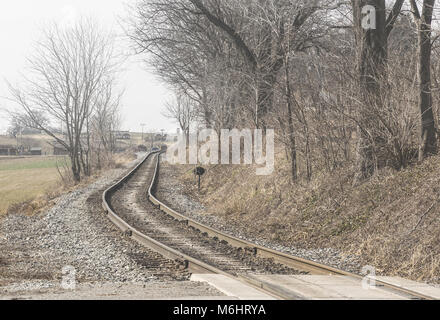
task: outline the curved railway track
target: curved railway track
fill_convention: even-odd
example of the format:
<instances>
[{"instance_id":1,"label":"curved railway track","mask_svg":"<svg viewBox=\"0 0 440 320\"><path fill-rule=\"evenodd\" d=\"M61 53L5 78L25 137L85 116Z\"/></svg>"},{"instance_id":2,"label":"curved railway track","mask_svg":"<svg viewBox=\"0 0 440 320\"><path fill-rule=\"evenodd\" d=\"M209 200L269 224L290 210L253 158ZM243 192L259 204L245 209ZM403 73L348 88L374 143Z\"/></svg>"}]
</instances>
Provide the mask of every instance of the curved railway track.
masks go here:
<instances>
[{"instance_id":1,"label":"curved railway track","mask_svg":"<svg viewBox=\"0 0 440 320\"><path fill-rule=\"evenodd\" d=\"M150 153L132 170L119 181L104 192L102 196L103 207L109 218L126 236L172 260L178 261L192 273L210 273L226 275L247 283L277 298L286 299L295 299L302 298L294 296L282 288L259 280L252 275L259 274L303 274L326 275L341 275L359 279L363 277L342 270L259 246L247 241L237 238L202 224L177 212L158 200L154 195L160 168L160 153ZM382 281L376 281L379 286L413 299L432 299L431 297Z\"/></svg>"}]
</instances>

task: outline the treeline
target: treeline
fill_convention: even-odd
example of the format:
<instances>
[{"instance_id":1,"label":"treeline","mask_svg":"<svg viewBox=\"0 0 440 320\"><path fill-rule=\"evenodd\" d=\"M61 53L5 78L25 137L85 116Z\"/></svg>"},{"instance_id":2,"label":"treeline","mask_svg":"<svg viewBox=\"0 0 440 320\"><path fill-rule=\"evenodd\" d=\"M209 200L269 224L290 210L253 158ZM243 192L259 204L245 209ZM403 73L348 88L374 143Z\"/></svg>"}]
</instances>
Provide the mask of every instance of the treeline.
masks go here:
<instances>
[{"instance_id":1,"label":"treeline","mask_svg":"<svg viewBox=\"0 0 440 320\"><path fill-rule=\"evenodd\" d=\"M36 44L33 55L28 58L28 70L21 86L9 85L12 99L19 107L10 112L15 127L35 129L53 138L57 147L65 149L68 153L71 161L69 162L71 177L75 182L79 182L83 176L90 176L94 169L100 169L108 163L115 148L113 132L119 127L119 102L121 94L115 91L118 59L114 49L114 38L90 19L83 18L77 21L74 25L62 28L57 25L53 25L45 30L41 41Z\"/></svg>"},{"instance_id":2,"label":"treeline","mask_svg":"<svg viewBox=\"0 0 440 320\"><path fill-rule=\"evenodd\" d=\"M276 128L278 141L284 146L291 168L293 181L302 176L310 180L315 172L325 170L330 172L341 167L355 168L354 182L358 183L369 177L380 168L390 166L398 170L437 152L438 138L437 132L438 116L439 83L436 76L440 63L436 32L432 26L435 1L333 0L244 0L140 0L131 9L130 26L128 32L138 53L145 54L145 58L158 74L176 92L176 102L169 104L167 115L176 119L185 133L195 126L219 129L246 128Z\"/></svg>"}]
</instances>

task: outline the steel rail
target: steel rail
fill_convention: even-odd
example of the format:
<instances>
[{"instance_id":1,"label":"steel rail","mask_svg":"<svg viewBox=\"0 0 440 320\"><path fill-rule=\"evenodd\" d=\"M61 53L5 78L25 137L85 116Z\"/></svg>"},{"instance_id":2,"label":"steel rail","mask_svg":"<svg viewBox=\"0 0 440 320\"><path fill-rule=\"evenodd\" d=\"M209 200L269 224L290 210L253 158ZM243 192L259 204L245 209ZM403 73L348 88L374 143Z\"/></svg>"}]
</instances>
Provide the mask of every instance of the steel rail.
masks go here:
<instances>
[{"instance_id":1,"label":"steel rail","mask_svg":"<svg viewBox=\"0 0 440 320\"><path fill-rule=\"evenodd\" d=\"M226 241L230 245L234 247L252 251L257 256L272 259L277 262L286 266L308 272L315 275L340 275L358 279L364 279L364 276L342 270L320 263L267 248L250 242L233 236L203 224L180 213L174 210L156 198L154 194L154 190L158 179L160 164L160 152L157 158L155 171L151 185L148 191L149 200L158 207L162 211L177 220L185 222L187 225L207 234L211 237ZM375 279L377 285L412 296L418 299L431 300L435 300L434 298L406 288L381 280ZM259 283L255 278L242 276L247 281L262 287L266 287L264 283Z\"/></svg>"},{"instance_id":2,"label":"steel rail","mask_svg":"<svg viewBox=\"0 0 440 320\"><path fill-rule=\"evenodd\" d=\"M114 212L109 203L109 196L123 186L132 175L136 173L141 166L156 153L150 153L126 175L119 181L103 192L102 198L103 208L111 222L117 226L125 235L131 238L140 244L151 249L169 259L180 261L185 264L186 268L194 272L204 273L225 274L223 271L184 254L177 251L153 239L142 233L126 222Z\"/></svg>"},{"instance_id":3,"label":"steel rail","mask_svg":"<svg viewBox=\"0 0 440 320\"><path fill-rule=\"evenodd\" d=\"M303 298L273 286L264 286L262 282L257 284L251 279L237 277L215 267L205 263L197 259L191 257L165 245L142 233L126 222L115 213L109 202L109 197L116 191L124 185L131 176L135 174L144 163L157 152L150 153L141 161L132 170L116 183L104 191L102 195L102 205L105 212L111 222L122 231L124 235L130 238L140 244L156 252L169 259L182 262L189 272L201 274L220 274L244 282L253 287L275 298L286 300L299 299ZM154 187L157 180L155 177L157 170L156 166L154 176L147 192L150 193Z\"/></svg>"},{"instance_id":4,"label":"steel rail","mask_svg":"<svg viewBox=\"0 0 440 320\"><path fill-rule=\"evenodd\" d=\"M169 259L181 262L189 272L205 274L221 274L245 283L276 298L285 300L300 299L305 299L305 297L299 296L278 286L260 280L250 276L241 275L237 277L226 272L220 269L189 256L165 245L142 233L126 222L114 212L109 202L109 198L116 191L123 187L126 183L139 169L148 160L155 155L157 156L153 177L146 194L150 202L166 214L179 221L183 221L188 225L204 233L213 238L225 241L230 245L234 247L252 251L257 256L264 258L269 258L281 264L317 275L343 275L362 280L362 276L341 270L319 263L290 255L254 244L250 242L230 235L200 223L179 213L157 199L154 195L158 180L160 164L160 156L161 152L151 152L144 157L138 164L116 183L104 191L102 195L102 206L111 222L117 226L125 235L142 245L160 254ZM383 281L376 280L376 283L389 289L403 293L420 299L433 300L433 298L405 288Z\"/></svg>"}]
</instances>

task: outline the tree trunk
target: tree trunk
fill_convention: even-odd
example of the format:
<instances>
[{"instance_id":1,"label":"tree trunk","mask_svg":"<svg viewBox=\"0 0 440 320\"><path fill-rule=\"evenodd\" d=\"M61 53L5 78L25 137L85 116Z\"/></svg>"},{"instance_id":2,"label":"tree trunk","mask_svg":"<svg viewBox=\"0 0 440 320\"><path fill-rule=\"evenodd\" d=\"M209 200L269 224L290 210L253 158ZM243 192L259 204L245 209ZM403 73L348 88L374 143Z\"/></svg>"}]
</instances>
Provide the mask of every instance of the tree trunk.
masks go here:
<instances>
[{"instance_id":1,"label":"tree trunk","mask_svg":"<svg viewBox=\"0 0 440 320\"><path fill-rule=\"evenodd\" d=\"M286 104L287 108L288 124L288 139L289 143L291 168L292 181L295 182L298 178L297 154L296 145L296 137L293 120L292 99L292 91L290 81L289 63L289 59L287 55L286 55L284 63L285 81L286 99L287 103Z\"/></svg>"},{"instance_id":2,"label":"tree trunk","mask_svg":"<svg viewBox=\"0 0 440 320\"><path fill-rule=\"evenodd\" d=\"M358 61L359 83L360 96L362 101L362 105L359 111L358 143L355 184L371 176L374 172L376 167L375 152L375 145L378 140L374 133L374 128L376 124L372 116L372 110L381 108L382 100L382 83L386 77L387 39L385 9L385 0L352 0L356 39L358 51L357 56ZM373 6L376 12L375 15L376 24L375 28L366 28L362 24L363 19L362 10L367 5Z\"/></svg>"},{"instance_id":3,"label":"tree trunk","mask_svg":"<svg viewBox=\"0 0 440 320\"><path fill-rule=\"evenodd\" d=\"M75 151L72 151L70 155L71 163L71 167L73 178L75 183L79 183L81 179L80 170L80 169L77 162Z\"/></svg>"},{"instance_id":4,"label":"tree trunk","mask_svg":"<svg viewBox=\"0 0 440 320\"><path fill-rule=\"evenodd\" d=\"M422 13L419 20L419 34L418 38L419 42L419 66L418 70L419 82L419 105L421 116L421 138L419 160L421 160L426 156L436 154L438 150L437 148L436 129L432 105L431 74L431 29L433 9L436 0L425 0L423 3Z\"/></svg>"}]
</instances>

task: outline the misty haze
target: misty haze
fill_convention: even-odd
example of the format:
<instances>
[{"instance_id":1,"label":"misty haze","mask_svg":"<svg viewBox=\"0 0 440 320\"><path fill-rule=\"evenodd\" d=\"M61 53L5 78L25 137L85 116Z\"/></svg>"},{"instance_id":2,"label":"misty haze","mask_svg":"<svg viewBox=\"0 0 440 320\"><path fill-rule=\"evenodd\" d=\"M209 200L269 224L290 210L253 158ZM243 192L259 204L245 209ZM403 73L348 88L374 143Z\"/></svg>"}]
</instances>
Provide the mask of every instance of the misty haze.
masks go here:
<instances>
[{"instance_id":1,"label":"misty haze","mask_svg":"<svg viewBox=\"0 0 440 320\"><path fill-rule=\"evenodd\" d=\"M434 0L87 0L15 0L0 3L0 288L0 300L142 300L140 307L168 319L250 318L279 319L294 306L288 300L440 300L440 169L439 140L440 100L440 4ZM323 313L328 308L314 308Z\"/></svg>"}]
</instances>

